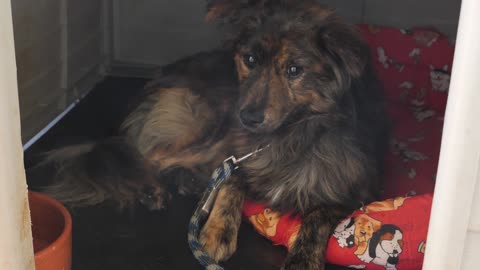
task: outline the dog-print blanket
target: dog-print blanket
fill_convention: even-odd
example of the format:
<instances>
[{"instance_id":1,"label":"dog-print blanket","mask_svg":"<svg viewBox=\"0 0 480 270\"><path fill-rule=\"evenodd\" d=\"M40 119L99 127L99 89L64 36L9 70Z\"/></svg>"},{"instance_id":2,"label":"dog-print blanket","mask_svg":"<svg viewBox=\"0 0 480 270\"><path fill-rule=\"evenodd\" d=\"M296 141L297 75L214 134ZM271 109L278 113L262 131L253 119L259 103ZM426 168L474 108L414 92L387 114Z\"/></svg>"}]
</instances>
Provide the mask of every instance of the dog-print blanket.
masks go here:
<instances>
[{"instance_id":1,"label":"dog-print blanket","mask_svg":"<svg viewBox=\"0 0 480 270\"><path fill-rule=\"evenodd\" d=\"M426 195L407 197L401 197L372 203L356 211L338 224L329 240L326 256L327 262L332 264L352 267L358 269L375 269L400 270L421 269L426 245L426 241L432 196ZM294 242L301 225L301 219L297 216L292 216L288 214L282 215L260 205L245 201L243 214L259 233L271 240L275 245L283 245L290 248Z\"/></svg>"},{"instance_id":2,"label":"dog-print blanket","mask_svg":"<svg viewBox=\"0 0 480 270\"><path fill-rule=\"evenodd\" d=\"M393 123L391 146L386 158L385 188L383 198L418 194L433 193L435 182L442 132L444 115L448 94L454 51L454 47L446 36L434 30L420 28L406 29L401 29L368 25L358 25L358 28L371 48L372 59L376 71L385 91L388 112Z\"/></svg>"}]
</instances>

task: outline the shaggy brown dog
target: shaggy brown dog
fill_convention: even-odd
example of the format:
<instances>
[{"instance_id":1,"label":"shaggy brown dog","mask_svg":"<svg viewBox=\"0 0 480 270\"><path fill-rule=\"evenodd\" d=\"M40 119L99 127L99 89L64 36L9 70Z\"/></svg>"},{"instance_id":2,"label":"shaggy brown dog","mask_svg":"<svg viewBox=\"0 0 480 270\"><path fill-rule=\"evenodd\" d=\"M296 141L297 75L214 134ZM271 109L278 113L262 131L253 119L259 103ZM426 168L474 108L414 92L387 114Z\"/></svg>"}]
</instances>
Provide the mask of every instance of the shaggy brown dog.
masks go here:
<instances>
[{"instance_id":1,"label":"shaggy brown dog","mask_svg":"<svg viewBox=\"0 0 480 270\"><path fill-rule=\"evenodd\" d=\"M161 177L178 168L193 175L200 190L205 186L205 181L216 166L230 155L240 156L269 145L266 149L241 165L232 178L220 191L210 216L201 233L201 240L207 252L218 261L225 260L235 252L243 199L247 198L265 203L272 209L281 211L294 210L303 216L303 224L296 242L287 257L284 268L289 270L324 269L324 251L330 234L338 221L353 209L357 209L373 200L379 192L382 161L387 142L386 116L381 92L371 66L369 50L356 31L342 21L334 14L314 1L274 0L211 0L207 19L220 21L229 35L226 50L198 54L165 67L160 76L147 86L148 93L123 124L123 139L73 147L53 157L62 165L59 176L60 182L52 191L57 198L69 200L72 205L85 205L111 198L125 206L139 199L152 208L158 208L166 196ZM184 192L188 183L182 182L180 189ZM76 186L75 192L70 192L68 186Z\"/></svg>"}]
</instances>

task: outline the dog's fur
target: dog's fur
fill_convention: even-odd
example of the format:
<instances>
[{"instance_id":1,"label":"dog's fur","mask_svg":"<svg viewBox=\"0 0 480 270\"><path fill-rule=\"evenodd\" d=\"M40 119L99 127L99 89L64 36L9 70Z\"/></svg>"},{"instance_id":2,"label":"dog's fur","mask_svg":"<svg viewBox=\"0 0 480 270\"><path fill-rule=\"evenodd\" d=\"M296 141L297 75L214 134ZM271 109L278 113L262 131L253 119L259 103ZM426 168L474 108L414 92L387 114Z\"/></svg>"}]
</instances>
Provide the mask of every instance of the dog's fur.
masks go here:
<instances>
[{"instance_id":1,"label":"dog's fur","mask_svg":"<svg viewBox=\"0 0 480 270\"><path fill-rule=\"evenodd\" d=\"M115 145L135 153L129 162L114 155L108 155L85 169L76 185L88 185L90 194L100 190L109 189L114 200L136 196L140 187L154 185L149 179L152 174L164 176L174 169L186 170L197 179L198 186L204 187L209 175L222 160L231 155L241 156L261 147L269 146L244 163L220 193L201 235L201 240L208 253L217 260L224 260L234 252L244 197L266 203L270 208L281 211L294 210L303 216L303 225L285 263L284 269L324 269L324 251L329 236L337 222L350 211L375 199L381 188L380 182L383 154L387 145L387 124L381 92L370 62L369 49L354 29L343 22L331 11L312 1L276 0L211 0L207 20L221 22L229 34L225 50L198 54L165 67L159 75L147 87L147 94L123 124L124 143ZM87 157L94 157L97 152L108 151L103 143L81 149L75 159L92 163ZM112 169L120 164L123 170L131 167L146 169L148 173L120 175ZM160 178L156 194L165 194L164 184ZM120 191L122 183L137 183ZM97 204L100 200L94 196L84 196ZM63 168L60 178L71 170ZM60 184L59 191L69 188ZM109 176L114 171L115 179Z\"/></svg>"}]
</instances>

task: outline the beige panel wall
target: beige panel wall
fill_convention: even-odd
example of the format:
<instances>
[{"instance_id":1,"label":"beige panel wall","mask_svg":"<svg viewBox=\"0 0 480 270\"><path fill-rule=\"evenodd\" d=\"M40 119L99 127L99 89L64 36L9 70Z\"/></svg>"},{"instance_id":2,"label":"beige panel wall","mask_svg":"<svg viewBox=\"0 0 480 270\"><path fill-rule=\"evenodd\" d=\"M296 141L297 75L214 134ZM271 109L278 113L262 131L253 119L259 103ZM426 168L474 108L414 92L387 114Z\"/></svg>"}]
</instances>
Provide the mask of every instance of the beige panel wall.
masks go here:
<instances>
[{"instance_id":1,"label":"beige panel wall","mask_svg":"<svg viewBox=\"0 0 480 270\"><path fill-rule=\"evenodd\" d=\"M219 35L214 26L204 24L202 19L205 13L205 1L189 0L164 1L152 0L114 0L113 4L114 8L113 45L115 49L113 58L118 61L134 64L152 64L161 65L183 56L211 48L219 43ZM322 0L317 1L335 8L339 14L351 22L356 23L364 22L401 27L424 26L434 26L454 38L456 30L461 0Z\"/></svg>"},{"instance_id":2,"label":"beige panel wall","mask_svg":"<svg viewBox=\"0 0 480 270\"><path fill-rule=\"evenodd\" d=\"M22 138L24 143L37 133L66 108L73 101L90 89L93 83L100 79L99 66L103 63L102 26L102 1L52 0L12 0L12 5L16 50L16 57L18 65L18 75L21 117L22 121Z\"/></svg>"},{"instance_id":3,"label":"beige panel wall","mask_svg":"<svg viewBox=\"0 0 480 270\"><path fill-rule=\"evenodd\" d=\"M114 0L113 4L114 8L113 18L114 22L114 61L148 64L164 64L186 55L211 48L219 44L219 36L214 26L205 24L203 18L205 11L205 1L191 0L160 1L156 0L138 0L134 1L126 0Z\"/></svg>"},{"instance_id":4,"label":"beige panel wall","mask_svg":"<svg viewBox=\"0 0 480 270\"><path fill-rule=\"evenodd\" d=\"M461 0L404 0L400 1L382 0L366 0L365 13L364 21L368 22L402 27L421 26L432 26L437 28L451 37L455 38L458 20L460 10Z\"/></svg>"}]
</instances>

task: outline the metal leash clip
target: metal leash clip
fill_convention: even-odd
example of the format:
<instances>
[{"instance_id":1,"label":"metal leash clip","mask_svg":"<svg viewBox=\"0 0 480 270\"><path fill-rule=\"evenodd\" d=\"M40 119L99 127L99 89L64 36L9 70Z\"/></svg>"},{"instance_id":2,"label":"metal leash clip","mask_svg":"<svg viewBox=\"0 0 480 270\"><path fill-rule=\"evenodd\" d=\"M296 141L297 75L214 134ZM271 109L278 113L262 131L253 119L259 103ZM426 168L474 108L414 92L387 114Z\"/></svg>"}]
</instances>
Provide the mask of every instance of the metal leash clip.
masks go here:
<instances>
[{"instance_id":1,"label":"metal leash clip","mask_svg":"<svg viewBox=\"0 0 480 270\"><path fill-rule=\"evenodd\" d=\"M235 156L231 156L223 161L223 163L231 161L235 165L234 170L238 169L237 163L238 164L249 158L262 151L269 146L267 145L266 147L262 148L260 148L237 159Z\"/></svg>"},{"instance_id":2,"label":"metal leash clip","mask_svg":"<svg viewBox=\"0 0 480 270\"><path fill-rule=\"evenodd\" d=\"M203 195L198 205L201 206L201 210L204 215L208 215L213 207L214 202L220 188L230 176L233 171L239 168L238 164L260 152L269 146L267 145L266 147L260 148L237 159L234 155L224 160L220 166L216 170L210 181L209 186L206 191Z\"/></svg>"}]
</instances>

